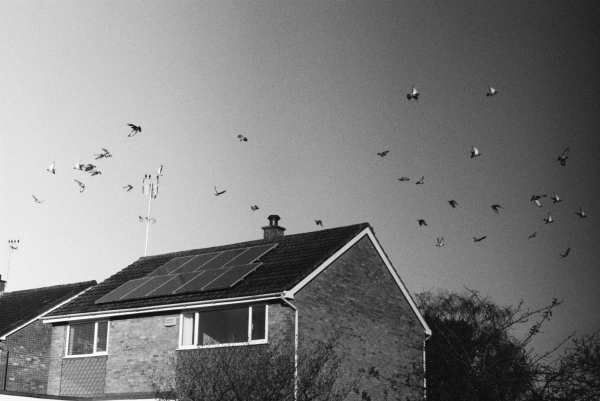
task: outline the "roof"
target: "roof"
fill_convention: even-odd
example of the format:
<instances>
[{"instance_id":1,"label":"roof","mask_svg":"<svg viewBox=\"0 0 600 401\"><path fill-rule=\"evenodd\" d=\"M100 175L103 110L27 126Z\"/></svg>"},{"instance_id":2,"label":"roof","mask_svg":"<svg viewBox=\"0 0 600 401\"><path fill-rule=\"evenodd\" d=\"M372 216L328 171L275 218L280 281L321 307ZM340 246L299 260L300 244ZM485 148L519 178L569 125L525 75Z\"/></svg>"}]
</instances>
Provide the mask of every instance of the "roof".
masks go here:
<instances>
[{"instance_id":1,"label":"roof","mask_svg":"<svg viewBox=\"0 0 600 401\"><path fill-rule=\"evenodd\" d=\"M6 292L0 295L0 338L14 331L21 326L31 321L36 319L53 308L70 299L88 288L97 284L95 280L26 290L10 292Z\"/></svg>"},{"instance_id":2,"label":"roof","mask_svg":"<svg viewBox=\"0 0 600 401\"><path fill-rule=\"evenodd\" d=\"M143 257L70 302L53 311L47 317L81 314L95 314L101 312L169 305L255 296L277 293L281 293L294 287L361 232L371 226L367 223L353 225L279 237L266 240L265 239L214 247ZM262 265L243 280L230 288L209 291L152 297L105 303L94 303L96 301L128 281L144 277L174 258L223 251L231 249L276 243L278 245L259 259Z\"/></svg>"}]
</instances>

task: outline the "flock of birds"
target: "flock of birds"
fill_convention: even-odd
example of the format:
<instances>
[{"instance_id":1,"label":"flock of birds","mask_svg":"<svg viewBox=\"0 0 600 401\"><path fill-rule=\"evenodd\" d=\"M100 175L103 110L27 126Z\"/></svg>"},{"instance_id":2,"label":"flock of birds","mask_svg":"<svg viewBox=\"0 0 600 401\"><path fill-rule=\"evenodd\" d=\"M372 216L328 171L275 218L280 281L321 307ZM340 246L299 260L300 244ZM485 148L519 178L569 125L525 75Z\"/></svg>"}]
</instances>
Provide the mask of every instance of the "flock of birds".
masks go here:
<instances>
[{"instance_id":1,"label":"flock of birds","mask_svg":"<svg viewBox=\"0 0 600 401\"><path fill-rule=\"evenodd\" d=\"M570 148L566 148L562 154L557 159L561 166L566 166L566 161L569 156ZM417 89L413 86L411 92L407 94L407 99L418 101L420 94ZM548 196L545 194L540 195L533 195L531 200L538 207L542 207L541 199ZM482 153L473 145L470 152L470 158L482 157ZM493 204L490 206L494 213L499 214L502 207L498 204ZM443 237L436 237L436 247L441 247L445 245ZM498 91L492 87L489 87L489 91L485 96L490 97L498 94ZM554 222L554 220L549 212L546 218L542 219L546 225ZM574 213L581 219L588 217L580 206L580 211ZM551 198L554 204L562 201L555 192ZM559 253L562 259L569 255L572 248L568 247L564 253ZM458 204L457 200L451 199L448 202L452 208L456 208ZM419 226L427 226L426 219L416 219ZM480 237L473 237L473 242L480 242L488 237L485 235ZM384 159L390 151L386 150L376 154ZM423 185L425 182L425 176L422 176L416 183L416 185ZM401 182L410 181L410 177L403 176L398 179ZM537 237L537 232L533 232L529 237L529 239Z\"/></svg>"}]
</instances>

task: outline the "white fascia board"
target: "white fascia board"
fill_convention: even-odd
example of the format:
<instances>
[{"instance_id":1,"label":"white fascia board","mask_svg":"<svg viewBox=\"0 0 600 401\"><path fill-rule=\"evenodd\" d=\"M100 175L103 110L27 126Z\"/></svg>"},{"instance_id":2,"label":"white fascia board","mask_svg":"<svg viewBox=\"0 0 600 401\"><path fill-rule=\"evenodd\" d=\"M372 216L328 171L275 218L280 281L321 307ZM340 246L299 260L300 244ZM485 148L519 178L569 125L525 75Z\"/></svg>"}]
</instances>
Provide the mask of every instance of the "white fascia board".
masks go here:
<instances>
[{"instance_id":1,"label":"white fascia board","mask_svg":"<svg viewBox=\"0 0 600 401\"><path fill-rule=\"evenodd\" d=\"M320 266L289 291L285 291L285 298L293 299L294 295L299 291L336 260L361 239L365 236L368 236L398 286L422 325L427 336L431 336L432 333L424 318L418 309L413 299L383 250L370 227L367 227L344 246L329 258Z\"/></svg>"},{"instance_id":2,"label":"white fascia board","mask_svg":"<svg viewBox=\"0 0 600 401\"><path fill-rule=\"evenodd\" d=\"M214 300L191 302L165 305L124 309L120 310L93 312L73 314L50 317L44 320L43 323L54 323L76 321L89 320L93 319L95 320L109 318L117 316L123 316L147 313L177 311L215 306L227 305L244 304L272 300L281 299L282 293L272 293L253 296L240 297L218 300Z\"/></svg>"},{"instance_id":3,"label":"white fascia board","mask_svg":"<svg viewBox=\"0 0 600 401\"><path fill-rule=\"evenodd\" d=\"M0 337L0 341L5 341L8 336L26 326L41 318L56 309L71 301L88 290L94 286L90 286L71 297L41 314L29 320ZM45 323L45 321L42 322Z\"/></svg>"}]
</instances>

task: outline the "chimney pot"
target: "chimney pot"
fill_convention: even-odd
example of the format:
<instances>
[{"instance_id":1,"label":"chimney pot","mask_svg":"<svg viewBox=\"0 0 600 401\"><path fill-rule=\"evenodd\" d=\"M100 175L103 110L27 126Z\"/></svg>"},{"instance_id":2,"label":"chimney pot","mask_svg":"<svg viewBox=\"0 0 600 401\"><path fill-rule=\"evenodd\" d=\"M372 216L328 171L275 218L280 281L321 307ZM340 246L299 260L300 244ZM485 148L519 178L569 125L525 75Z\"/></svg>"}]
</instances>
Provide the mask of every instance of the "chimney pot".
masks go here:
<instances>
[{"instance_id":1,"label":"chimney pot","mask_svg":"<svg viewBox=\"0 0 600 401\"><path fill-rule=\"evenodd\" d=\"M264 234L264 239L267 240L274 238L283 237L284 235L285 228L278 226L278 222L281 218L277 215L271 215L267 217L269 221L269 226L262 227Z\"/></svg>"},{"instance_id":2,"label":"chimney pot","mask_svg":"<svg viewBox=\"0 0 600 401\"><path fill-rule=\"evenodd\" d=\"M2 280L2 276L0 274L0 295L4 293L5 292L6 282L5 280Z\"/></svg>"}]
</instances>

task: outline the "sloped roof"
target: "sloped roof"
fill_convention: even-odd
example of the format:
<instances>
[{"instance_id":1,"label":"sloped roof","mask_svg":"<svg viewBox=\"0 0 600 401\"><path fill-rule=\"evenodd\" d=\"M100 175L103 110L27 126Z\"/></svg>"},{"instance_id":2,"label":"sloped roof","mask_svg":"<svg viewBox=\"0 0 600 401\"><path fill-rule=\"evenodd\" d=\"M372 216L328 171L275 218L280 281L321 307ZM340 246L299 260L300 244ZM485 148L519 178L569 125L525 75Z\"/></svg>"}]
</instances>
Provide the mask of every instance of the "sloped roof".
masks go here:
<instances>
[{"instance_id":1,"label":"sloped roof","mask_svg":"<svg viewBox=\"0 0 600 401\"><path fill-rule=\"evenodd\" d=\"M0 337L5 335L21 325L36 318L88 288L96 285L96 280L90 281L61 285L3 293L0 297Z\"/></svg>"},{"instance_id":2,"label":"sloped roof","mask_svg":"<svg viewBox=\"0 0 600 401\"><path fill-rule=\"evenodd\" d=\"M47 317L93 313L204 301L218 300L283 292L292 288L311 273L349 241L369 226L368 222L354 225L284 236L267 240L258 240L208 248L184 251L141 258L72 301L51 312ZM96 301L128 281L144 277L175 257L189 256L273 243L278 245L259 259L262 265L239 283L230 288L210 291L163 296L95 304Z\"/></svg>"}]
</instances>

